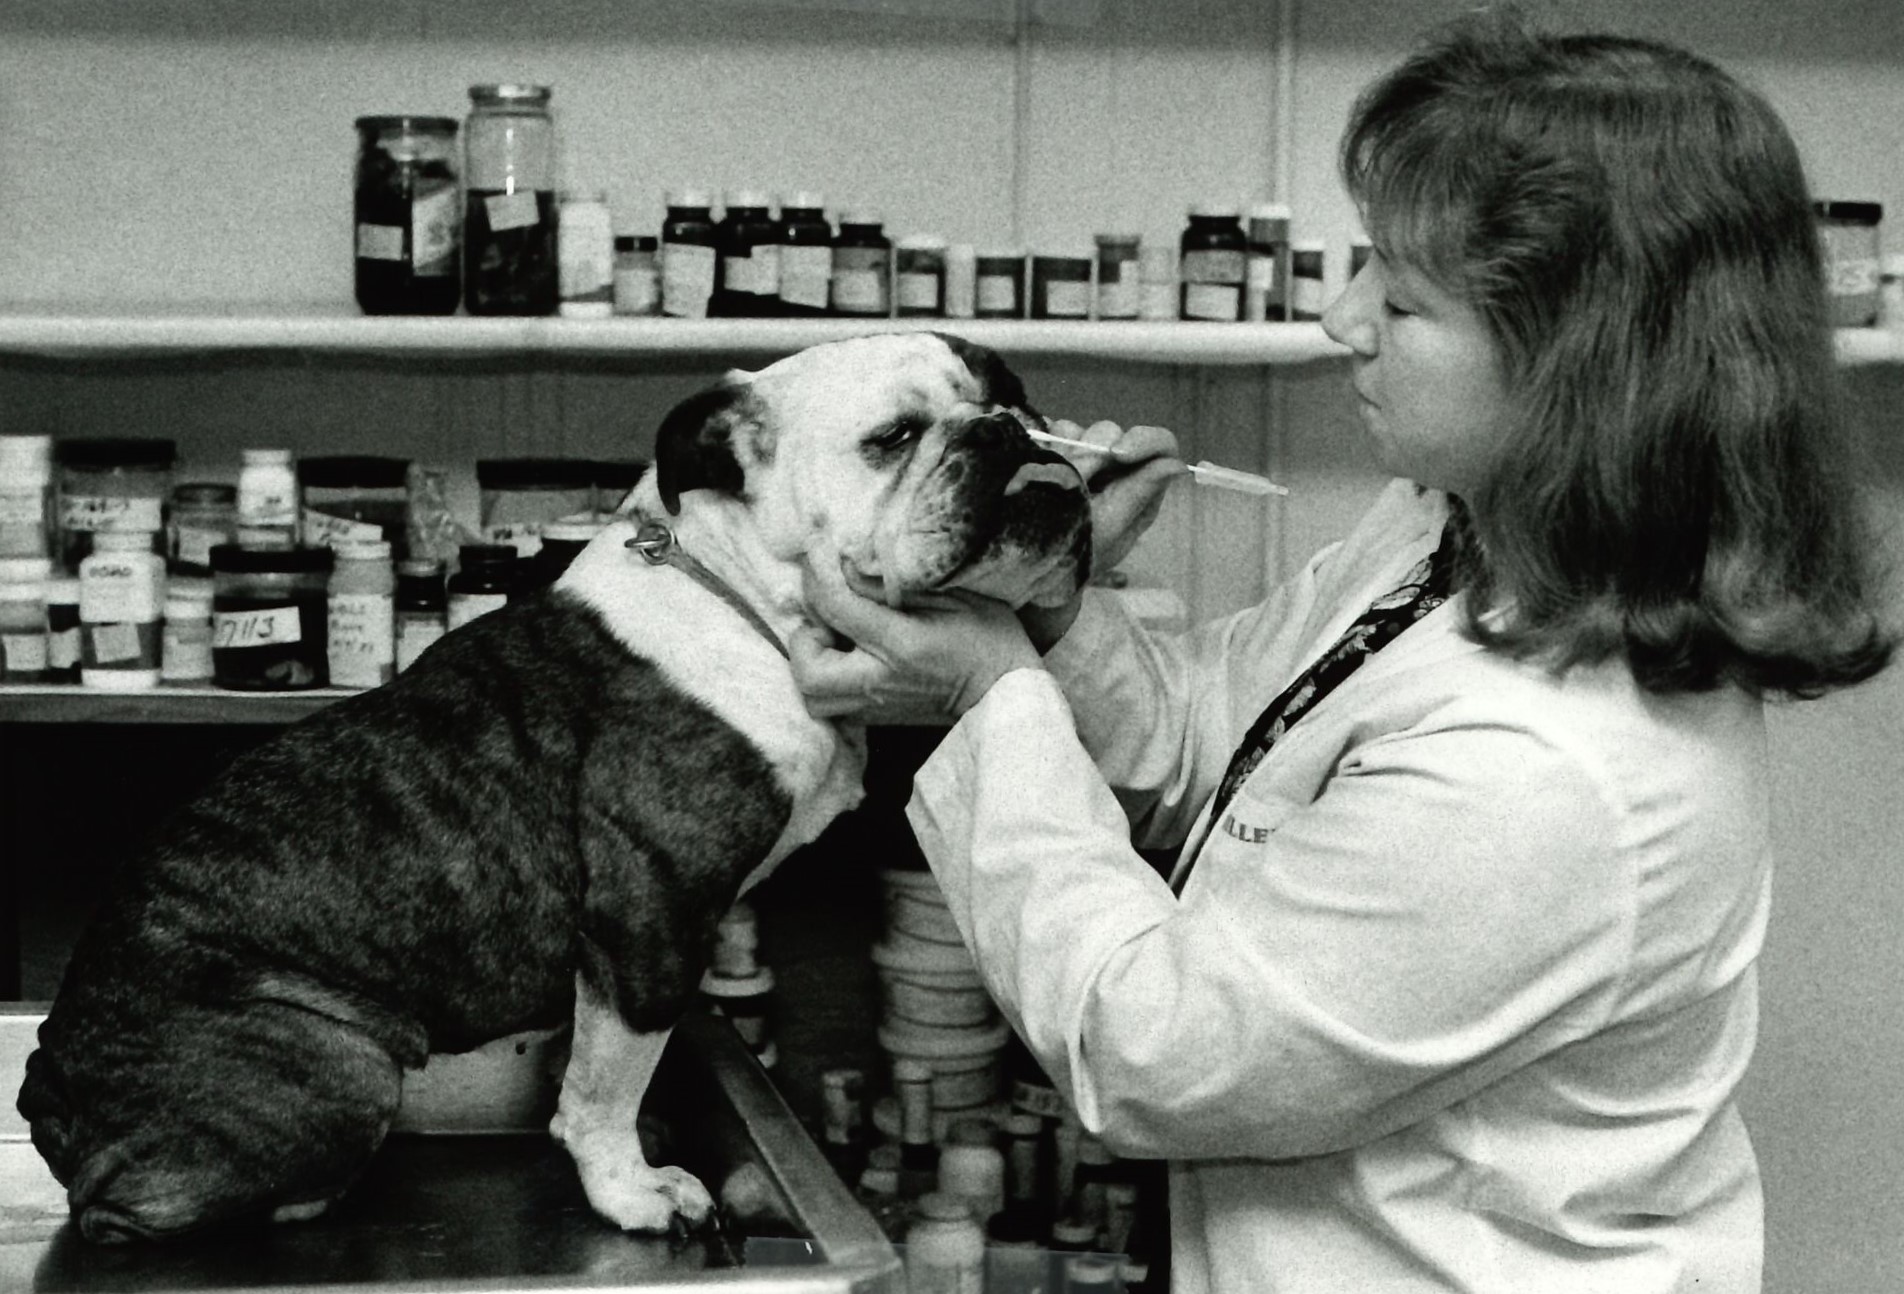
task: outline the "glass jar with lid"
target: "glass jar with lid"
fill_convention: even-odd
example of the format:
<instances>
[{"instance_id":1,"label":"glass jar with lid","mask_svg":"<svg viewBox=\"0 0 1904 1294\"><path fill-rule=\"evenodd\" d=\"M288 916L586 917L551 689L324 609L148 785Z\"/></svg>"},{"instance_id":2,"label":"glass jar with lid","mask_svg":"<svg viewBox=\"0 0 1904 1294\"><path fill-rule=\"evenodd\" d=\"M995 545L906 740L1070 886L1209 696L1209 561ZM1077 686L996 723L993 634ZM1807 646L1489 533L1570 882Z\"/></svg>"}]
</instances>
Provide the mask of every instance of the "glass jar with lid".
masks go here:
<instances>
[{"instance_id":1,"label":"glass jar with lid","mask_svg":"<svg viewBox=\"0 0 1904 1294\"><path fill-rule=\"evenodd\" d=\"M472 315L544 316L556 314L559 302L555 176L556 146L550 87L521 84L471 85L471 108L465 127L465 306Z\"/></svg>"},{"instance_id":2,"label":"glass jar with lid","mask_svg":"<svg viewBox=\"0 0 1904 1294\"><path fill-rule=\"evenodd\" d=\"M460 298L461 214L456 161L458 124L452 117L400 116L362 116L355 121L359 139L354 191L355 243L355 295L360 308L368 315L447 315L456 311Z\"/></svg>"},{"instance_id":3,"label":"glass jar with lid","mask_svg":"<svg viewBox=\"0 0 1904 1294\"><path fill-rule=\"evenodd\" d=\"M175 575L210 577L210 549L219 544L235 542L237 535L238 513L238 489L234 485L217 482L185 482L173 489L170 523L170 572Z\"/></svg>"},{"instance_id":4,"label":"glass jar with lid","mask_svg":"<svg viewBox=\"0 0 1904 1294\"><path fill-rule=\"evenodd\" d=\"M249 691L308 690L328 684L328 582L334 559L330 548L271 550L247 549L234 544L214 546L210 555L214 573L213 646L214 683L221 688Z\"/></svg>"},{"instance_id":5,"label":"glass jar with lid","mask_svg":"<svg viewBox=\"0 0 1904 1294\"><path fill-rule=\"evenodd\" d=\"M154 553L163 555L165 546L166 504L177 454L174 440L160 438L111 437L66 439L56 443L55 455L59 468L60 565L76 573L80 562L91 553L96 534L115 532L139 533L148 537Z\"/></svg>"},{"instance_id":6,"label":"glass jar with lid","mask_svg":"<svg viewBox=\"0 0 1904 1294\"><path fill-rule=\"evenodd\" d=\"M305 546L319 546L344 541L387 540L400 557L407 553L410 460L372 455L309 456L297 462L297 480L302 502L299 518L301 541Z\"/></svg>"}]
</instances>

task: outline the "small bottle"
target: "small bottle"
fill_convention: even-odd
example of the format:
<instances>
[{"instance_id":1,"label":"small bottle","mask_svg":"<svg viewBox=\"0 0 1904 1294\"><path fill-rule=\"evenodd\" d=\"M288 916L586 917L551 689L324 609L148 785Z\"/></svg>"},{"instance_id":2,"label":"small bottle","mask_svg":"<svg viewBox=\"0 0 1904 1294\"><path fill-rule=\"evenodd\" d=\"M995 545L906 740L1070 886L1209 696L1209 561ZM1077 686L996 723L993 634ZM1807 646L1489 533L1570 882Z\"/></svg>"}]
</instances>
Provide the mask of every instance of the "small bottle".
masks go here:
<instances>
[{"instance_id":1,"label":"small bottle","mask_svg":"<svg viewBox=\"0 0 1904 1294\"><path fill-rule=\"evenodd\" d=\"M1020 319L1025 317L1027 306L1026 277L1026 253L1021 249L996 249L977 252L975 267L975 318Z\"/></svg>"},{"instance_id":2,"label":"small bottle","mask_svg":"<svg viewBox=\"0 0 1904 1294\"><path fill-rule=\"evenodd\" d=\"M440 639L447 630L447 599L442 562L432 558L410 558L398 564L394 600L395 632L395 668L398 673L407 670L429 645Z\"/></svg>"},{"instance_id":3,"label":"small bottle","mask_svg":"<svg viewBox=\"0 0 1904 1294\"><path fill-rule=\"evenodd\" d=\"M843 1182L850 1184L857 1181L866 1164L866 1133L864 1103L864 1075L860 1069L846 1067L825 1070L822 1075L823 1152Z\"/></svg>"},{"instance_id":4,"label":"small bottle","mask_svg":"<svg viewBox=\"0 0 1904 1294\"><path fill-rule=\"evenodd\" d=\"M1108 1257L1089 1254L1068 1256L1063 1263L1063 1280L1062 1294L1119 1294L1123 1288L1121 1284L1120 1264Z\"/></svg>"},{"instance_id":5,"label":"small bottle","mask_svg":"<svg viewBox=\"0 0 1904 1294\"><path fill-rule=\"evenodd\" d=\"M81 682L84 686L114 690L143 690L156 687L160 681L161 639L164 587L164 559L154 551L153 534L139 531L108 531L95 534L92 553L79 564L82 652Z\"/></svg>"},{"instance_id":6,"label":"small bottle","mask_svg":"<svg viewBox=\"0 0 1904 1294\"><path fill-rule=\"evenodd\" d=\"M1101 320L1119 320L1136 319L1139 315L1141 300L1140 262L1141 236L1136 234L1100 234L1095 236L1097 281L1096 286L1095 317Z\"/></svg>"},{"instance_id":7,"label":"small bottle","mask_svg":"<svg viewBox=\"0 0 1904 1294\"><path fill-rule=\"evenodd\" d=\"M516 588L518 554L514 548L506 545L465 545L459 547L459 570L447 580L447 629L453 631L483 615L506 606Z\"/></svg>"},{"instance_id":8,"label":"small bottle","mask_svg":"<svg viewBox=\"0 0 1904 1294\"><path fill-rule=\"evenodd\" d=\"M1185 320L1234 321L1242 318L1243 291L1246 275L1247 241L1237 208L1221 204L1192 206L1180 242L1180 317Z\"/></svg>"},{"instance_id":9,"label":"small bottle","mask_svg":"<svg viewBox=\"0 0 1904 1294\"><path fill-rule=\"evenodd\" d=\"M237 491L234 486L222 483L193 482L176 485L173 490L169 524L169 570L171 574L207 578L211 576L210 551L214 546L235 542L237 534Z\"/></svg>"},{"instance_id":10,"label":"small bottle","mask_svg":"<svg viewBox=\"0 0 1904 1294\"><path fill-rule=\"evenodd\" d=\"M726 194L724 215L716 227L718 262L716 287L708 308L709 317L762 317L777 314L780 285L780 225L769 215L770 197L761 191L745 190Z\"/></svg>"},{"instance_id":11,"label":"small bottle","mask_svg":"<svg viewBox=\"0 0 1904 1294\"><path fill-rule=\"evenodd\" d=\"M48 625L46 584L51 572L50 557L0 557L0 683L40 683L48 680Z\"/></svg>"},{"instance_id":12,"label":"small bottle","mask_svg":"<svg viewBox=\"0 0 1904 1294\"><path fill-rule=\"evenodd\" d=\"M545 587L554 583L575 559L608 524L609 518L596 514L585 517L549 522L543 527L540 547L531 560L524 582L525 587Z\"/></svg>"},{"instance_id":13,"label":"small bottle","mask_svg":"<svg viewBox=\"0 0 1904 1294\"><path fill-rule=\"evenodd\" d=\"M841 214L839 231L834 241L830 307L835 315L855 317L886 317L892 314L892 245L882 232L882 224L875 216L850 212Z\"/></svg>"},{"instance_id":14,"label":"small bottle","mask_svg":"<svg viewBox=\"0 0 1904 1294\"><path fill-rule=\"evenodd\" d=\"M342 542L334 546L335 561L329 581L327 653L332 687L373 688L391 680L395 674L395 579L388 540Z\"/></svg>"},{"instance_id":15,"label":"small bottle","mask_svg":"<svg viewBox=\"0 0 1904 1294\"><path fill-rule=\"evenodd\" d=\"M670 317L693 319L706 318L715 285L717 259L715 226L710 216L711 202L706 192L687 188L668 195L660 242L662 313Z\"/></svg>"},{"instance_id":16,"label":"small bottle","mask_svg":"<svg viewBox=\"0 0 1904 1294\"><path fill-rule=\"evenodd\" d=\"M912 1199L929 1190L936 1181L938 1149L933 1140L933 1070L925 1061L901 1056L893 1064L893 1081L900 1108L901 1194Z\"/></svg>"},{"instance_id":17,"label":"small bottle","mask_svg":"<svg viewBox=\"0 0 1904 1294\"><path fill-rule=\"evenodd\" d=\"M937 235L918 234L902 237L894 253L894 314L900 317L944 317L946 241Z\"/></svg>"},{"instance_id":18,"label":"small bottle","mask_svg":"<svg viewBox=\"0 0 1904 1294\"><path fill-rule=\"evenodd\" d=\"M1314 322L1320 320L1326 305L1325 244L1322 240L1298 240L1291 245L1291 269L1290 282L1291 318L1296 321Z\"/></svg>"},{"instance_id":19,"label":"small bottle","mask_svg":"<svg viewBox=\"0 0 1904 1294\"><path fill-rule=\"evenodd\" d=\"M237 493L237 542L244 547L273 550L295 547L298 530L299 506L299 482L289 449L260 448L243 450Z\"/></svg>"},{"instance_id":20,"label":"small bottle","mask_svg":"<svg viewBox=\"0 0 1904 1294\"><path fill-rule=\"evenodd\" d=\"M557 216L558 312L562 317L594 319L609 318L614 308L614 244L610 212L605 193L599 190L570 190L561 195Z\"/></svg>"},{"instance_id":21,"label":"small bottle","mask_svg":"<svg viewBox=\"0 0 1904 1294\"><path fill-rule=\"evenodd\" d=\"M1265 203L1252 206L1248 213L1248 242L1244 307L1244 320L1282 322L1288 319L1288 293L1290 274L1290 207L1281 203Z\"/></svg>"},{"instance_id":22,"label":"small bottle","mask_svg":"<svg viewBox=\"0 0 1904 1294\"><path fill-rule=\"evenodd\" d=\"M1165 243L1141 246L1139 258L1140 303L1139 318L1148 321L1168 321L1179 319L1178 249Z\"/></svg>"},{"instance_id":23,"label":"small bottle","mask_svg":"<svg viewBox=\"0 0 1904 1294\"><path fill-rule=\"evenodd\" d=\"M782 314L798 317L815 317L827 314L833 262L833 230L825 216L823 195L804 191L795 193L782 204L781 220L779 308Z\"/></svg>"},{"instance_id":24,"label":"small bottle","mask_svg":"<svg viewBox=\"0 0 1904 1294\"><path fill-rule=\"evenodd\" d=\"M981 1294L984 1289L985 1236L971 1215L969 1204L962 1197L944 1192L931 1192L918 1199L916 1219L906 1232L905 1247L906 1286L909 1294Z\"/></svg>"},{"instance_id":25,"label":"small bottle","mask_svg":"<svg viewBox=\"0 0 1904 1294\"><path fill-rule=\"evenodd\" d=\"M0 436L0 559L48 557L53 553L54 509L52 437L48 435L9 435Z\"/></svg>"},{"instance_id":26,"label":"small bottle","mask_svg":"<svg viewBox=\"0 0 1904 1294\"><path fill-rule=\"evenodd\" d=\"M940 1153L938 1172L938 1189L960 1195L972 1206L974 1217L983 1226L1004 1209L1005 1201L1004 1158L995 1141L991 1125L980 1119L959 1119L951 1125Z\"/></svg>"},{"instance_id":27,"label":"small bottle","mask_svg":"<svg viewBox=\"0 0 1904 1294\"><path fill-rule=\"evenodd\" d=\"M80 681L81 663L80 585L77 576L54 573L46 582L45 589L47 621L47 682L77 685Z\"/></svg>"},{"instance_id":28,"label":"small bottle","mask_svg":"<svg viewBox=\"0 0 1904 1294\"><path fill-rule=\"evenodd\" d=\"M613 313L620 316L651 317L660 313L661 288L656 238L651 235L618 235L615 239L615 260L613 294Z\"/></svg>"},{"instance_id":29,"label":"small bottle","mask_svg":"<svg viewBox=\"0 0 1904 1294\"><path fill-rule=\"evenodd\" d=\"M163 607L164 620L161 639L161 680L166 683L203 684L211 682L214 677L212 608L213 588L209 580L175 579L169 582Z\"/></svg>"},{"instance_id":30,"label":"small bottle","mask_svg":"<svg viewBox=\"0 0 1904 1294\"><path fill-rule=\"evenodd\" d=\"M1090 256L1082 254L1047 255L1033 254L1031 266L1031 319L1085 320L1090 318L1092 299L1092 261Z\"/></svg>"},{"instance_id":31,"label":"small bottle","mask_svg":"<svg viewBox=\"0 0 1904 1294\"><path fill-rule=\"evenodd\" d=\"M948 244L945 251L944 310L947 318L968 319L976 316L976 250L971 244Z\"/></svg>"}]
</instances>

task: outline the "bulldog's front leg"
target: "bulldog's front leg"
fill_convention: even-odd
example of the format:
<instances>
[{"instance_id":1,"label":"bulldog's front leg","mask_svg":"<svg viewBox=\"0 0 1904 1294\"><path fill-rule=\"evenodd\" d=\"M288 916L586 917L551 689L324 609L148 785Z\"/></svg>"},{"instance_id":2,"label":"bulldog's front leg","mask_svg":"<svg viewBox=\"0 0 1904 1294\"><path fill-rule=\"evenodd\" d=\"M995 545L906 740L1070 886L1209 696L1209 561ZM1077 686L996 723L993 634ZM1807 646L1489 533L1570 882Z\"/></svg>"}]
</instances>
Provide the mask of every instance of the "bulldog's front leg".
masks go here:
<instances>
[{"instance_id":1,"label":"bulldog's front leg","mask_svg":"<svg viewBox=\"0 0 1904 1294\"><path fill-rule=\"evenodd\" d=\"M666 1232L677 1215L690 1224L702 1223L712 1210L712 1198L696 1177L677 1167L647 1165L636 1130L640 1106L670 1032L637 1033L629 1029L610 1000L578 974L572 1050L550 1132L565 1145L576 1164L589 1202L598 1213L625 1229L646 1232Z\"/></svg>"}]
</instances>

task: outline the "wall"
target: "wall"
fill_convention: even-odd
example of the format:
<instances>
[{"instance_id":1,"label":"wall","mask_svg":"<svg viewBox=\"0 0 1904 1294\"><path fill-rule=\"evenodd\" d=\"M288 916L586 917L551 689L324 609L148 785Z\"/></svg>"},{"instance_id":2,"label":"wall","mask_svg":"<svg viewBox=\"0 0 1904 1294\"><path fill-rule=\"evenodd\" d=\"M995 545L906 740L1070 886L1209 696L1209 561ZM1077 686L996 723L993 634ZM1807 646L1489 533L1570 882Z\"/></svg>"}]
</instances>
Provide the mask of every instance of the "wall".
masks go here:
<instances>
[{"instance_id":1,"label":"wall","mask_svg":"<svg viewBox=\"0 0 1904 1294\"><path fill-rule=\"evenodd\" d=\"M336 0L320 6L281 0L15 0L0 6L0 291L6 303L261 302L341 306L349 301L349 173L355 115L399 111L461 114L471 81L550 80L577 163L609 188L625 228L653 228L663 190L682 184L822 189L832 204L874 207L896 232L935 230L957 240L1061 246L1113 227L1174 239L1188 201L1279 194L1297 204L1299 232L1343 241L1352 217L1333 180L1333 144L1354 91L1456 1L1314 0L1290 11L1294 42L1279 65L1277 6L1245 0L1046 2L1023 41L1009 0L782 0L781 4L590 0ZM1746 1098L1767 1177L1770 1290L1882 1288L1903 1265L1904 1018L1895 989L1904 973L1904 885L1894 874L1903 835L1904 676L1896 673L1853 696L1776 712L1781 882L1764 975L1763 1046ZM0 358L0 420L8 429L177 435L195 475L230 476L240 445L280 442L302 452L389 448L448 465L506 452L639 453L661 412L730 359L581 364L377 362L286 357L98 365ZM1342 366L1223 372L1041 361L1023 367L1034 397L1052 414L1171 424L1194 455L1274 472L1296 491L1270 506L1184 488L1133 565L1139 578L1177 588L1204 613L1239 605L1348 524L1377 485L1341 396ZM1713 0L1699 5L1583 0L1562 9L1569 26L1609 25L1679 40L1725 61L1764 89L1793 125L1820 194L1904 203L1904 7L1891 0ZM1879 481L1904 480L1904 389L1895 370L1855 377ZM1292 73L1293 112L1273 112L1280 65Z\"/></svg>"}]
</instances>

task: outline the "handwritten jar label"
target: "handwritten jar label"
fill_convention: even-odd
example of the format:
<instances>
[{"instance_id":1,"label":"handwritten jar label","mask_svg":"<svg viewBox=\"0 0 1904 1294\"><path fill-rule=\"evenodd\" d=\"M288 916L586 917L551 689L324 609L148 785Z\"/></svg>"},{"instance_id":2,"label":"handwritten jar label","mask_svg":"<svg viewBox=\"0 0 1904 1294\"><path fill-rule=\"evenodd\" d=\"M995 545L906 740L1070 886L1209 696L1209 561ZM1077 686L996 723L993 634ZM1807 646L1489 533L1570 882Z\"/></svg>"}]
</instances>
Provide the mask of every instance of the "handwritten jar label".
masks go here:
<instances>
[{"instance_id":1,"label":"handwritten jar label","mask_svg":"<svg viewBox=\"0 0 1904 1294\"><path fill-rule=\"evenodd\" d=\"M302 641L302 615L296 605L270 608L235 611L215 611L213 647L219 650L254 647L278 646Z\"/></svg>"}]
</instances>

